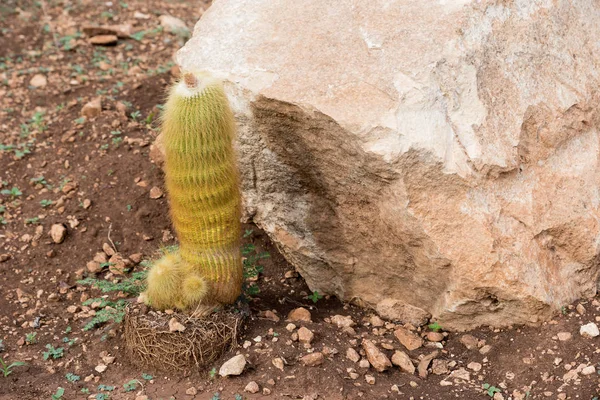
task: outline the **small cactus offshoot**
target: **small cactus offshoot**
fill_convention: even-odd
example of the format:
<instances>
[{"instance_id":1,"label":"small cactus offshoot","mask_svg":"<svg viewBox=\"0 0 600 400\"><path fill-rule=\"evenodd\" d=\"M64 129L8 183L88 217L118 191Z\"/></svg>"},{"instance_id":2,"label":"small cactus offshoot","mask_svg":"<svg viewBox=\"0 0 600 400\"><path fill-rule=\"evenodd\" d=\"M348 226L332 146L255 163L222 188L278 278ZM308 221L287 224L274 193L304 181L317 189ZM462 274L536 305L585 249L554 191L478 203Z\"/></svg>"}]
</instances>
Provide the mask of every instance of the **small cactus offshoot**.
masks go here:
<instances>
[{"instance_id":1,"label":"small cactus offshoot","mask_svg":"<svg viewBox=\"0 0 600 400\"><path fill-rule=\"evenodd\" d=\"M233 143L235 132L235 121L221 82L207 73L184 73L182 80L173 86L166 104L162 128L166 155L165 162L166 187L170 202L170 216L180 243L178 250L166 254L153 265L147 279L146 301L155 308L162 309L171 308L190 309L202 303L213 304L232 304L240 294L243 277L240 243L241 228L240 224L241 200L237 167Z\"/></svg>"}]
</instances>

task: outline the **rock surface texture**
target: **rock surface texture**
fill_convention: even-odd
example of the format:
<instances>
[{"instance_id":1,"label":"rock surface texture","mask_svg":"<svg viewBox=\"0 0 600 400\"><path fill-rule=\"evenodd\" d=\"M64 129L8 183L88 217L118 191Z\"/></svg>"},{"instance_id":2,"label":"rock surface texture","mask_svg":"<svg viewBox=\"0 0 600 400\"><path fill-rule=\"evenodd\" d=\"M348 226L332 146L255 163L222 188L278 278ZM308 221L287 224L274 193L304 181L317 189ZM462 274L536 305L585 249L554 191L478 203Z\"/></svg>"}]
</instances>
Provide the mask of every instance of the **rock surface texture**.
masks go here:
<instances>
[{"instance_id":1,"label":"rock surface texture","mask_svg":"<svg viewBox=\"0 0 600 400\"><path fill-rule=\"evenodd\" d=\"M357 1L216 0L195 27L194 36L176 56L183 69L207 69L224 78L239 124L239 150L246 214L267 232L312 288L376 309L384 301L389 318L409 320L431 314L445 329L465 329L484 324L500 326L518 323L537 323L549 317L558 307L596 292L600 235L599 155L600 99L600 3L590 0L573 2L557 0L503 1L448 0L435 2L400 0Z\"/></svg>"}]
</instances>

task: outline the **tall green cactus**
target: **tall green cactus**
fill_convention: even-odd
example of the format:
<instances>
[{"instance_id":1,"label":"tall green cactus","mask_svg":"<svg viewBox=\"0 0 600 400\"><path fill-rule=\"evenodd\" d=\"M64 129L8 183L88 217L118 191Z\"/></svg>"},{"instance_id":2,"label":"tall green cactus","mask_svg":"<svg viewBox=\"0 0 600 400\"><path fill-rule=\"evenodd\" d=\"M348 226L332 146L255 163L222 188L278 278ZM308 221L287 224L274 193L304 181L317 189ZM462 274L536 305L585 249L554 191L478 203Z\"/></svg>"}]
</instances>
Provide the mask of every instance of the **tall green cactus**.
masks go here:
<instances>
[{"instance_id":1,"label":"tall green cactus","mask_svg":"<svg viewBox=\"0 0 600 400\"><path fill-rule=\"evenodd\" d=\"M174 307L186 310L201 303L232 303L240 295L243 275L240 247L240 189L233 142L235 134L235 122L221 83L206 73L186 73L183 80L172 88L165 109L163 131L166 156L165 163L166 186L169 197L171 218L180 243L179 251L167 254L155 263L148 276L147 302L159 309Z\"/></svg>"}]
</instances>

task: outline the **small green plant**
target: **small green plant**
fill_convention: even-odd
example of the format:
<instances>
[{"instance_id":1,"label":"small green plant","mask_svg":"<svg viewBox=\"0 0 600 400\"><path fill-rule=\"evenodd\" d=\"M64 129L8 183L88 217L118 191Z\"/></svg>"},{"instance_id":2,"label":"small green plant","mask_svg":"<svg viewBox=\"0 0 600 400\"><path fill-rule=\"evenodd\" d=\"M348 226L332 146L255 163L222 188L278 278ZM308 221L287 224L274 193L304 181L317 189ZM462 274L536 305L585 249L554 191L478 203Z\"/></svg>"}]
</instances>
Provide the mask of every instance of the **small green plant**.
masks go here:
<instances>
[{"instance_id":1,"label":"small green plant","mask_svg":"<svg viewBox=\"0 0 600 400\"><path fill-rule=\"evenodd\" d=\"M25 363L23 362L18 361L10 363L11 364L5 363L5 362L1 357L0 360L0 364L4 378L8 377L13 371L11 370L16 367L25 365Z\"/></svg>"},{"instance_id":2,"label":"small green plant","mask_svg":"<svg viewBox=\"0 0 600 400\"><path fill-rule=\"evenodd\" d=\"M436 322L429 324L428 327L430 330L434 332L438 332L442 330L442 327L437 323L439 322Z\"/></svg>"},{"instance_id":3,"label":"small green plant","mask_svg":"<svg viewBox=\"0 0 600 400\"><path fill-rule=\"evenodd\" d=\"M324 297L317 292L319 291L313 291L313 293L309 296L308 297L313 303L317 303L319 300L323 298Z\"/></svg>"},{"instance_id":4,"label":"small green plant","mask_svg":"<svg viewBox=\"0 0 600 400\"><path fill-rule=\"evenodd\" d=\"M131 118L135 121L137 121L137 119L141 117L141 112L138 110L135 111L130 113Z\"/></svg>"},{"instance_id":5,"label":"small green plant","mask_svg":"<svg viewBox=\"0 0 600 400\"><path fill-rule=\"evenodd\" d=\"M58 400L62 399L63 394L64 396L65 389L61 387L58 387L56 393L51 395L52 400Z\"/></svg>"},{"instance_id":6,"label":"small green plant","mask_svg":"<svg viewBox=\"0 0 600 400\"><path fill-rule=\"evenodd\" d=\"M254 282L263 271L264 267L257 263L262 259L270 258L269 252L257 253L256 248L251 242L243 246L241 251L244 258L243 261L243 273L244 281L242 289L243 293L247 296L252 296L258 294L260 291L258 287Z\"/></svg>"},{"instance_id":7,"label":"small green plant","mask_svg":"<svg viewBox=\"0 0 600 400\"><path fill-rule=\"evenodd\" d=\"M211 400L221 400L221 397L219 392L215 392L211 398Z\"/></svg>"},{"instance_id":8,"label":"small green plant","mask_svg":"<svg viewBox=\"0 0 600 400\"><path fill-rule=\"evenodd\" d=\"M90 392L88 388L83 388L79 391L84 394L89 394Z\"/></svg>"},{"instance_id":9,"label":"small green plant","mask_svg":"<svg viewBox=\"0 0 600 400\"><path fill-rule=\"evenodd\" d=\"M25 340L27 344L31 345L36 343L37 342L36 335L37 337L37 333L35 332L30 333L26 334L26 336Z\"/></svg>"},{"instance_id":10,"label":"small green plant","mask_svg":"<svg viewBox=\"0 0 600 400\"><path fill-rule=\"evenodd\" d=\"M236 393L234 397L235 400L243 400L243 396L239 394Z\"/></svg>"},{"instance_id":11,"label":"small green plant","mask_svg":"<svg viewBox=\"0 0 600 400\"><path fill-rule=\"evenodd\" d=\"M7 196L11 196L11 198L15 198L22 195L23 194L19 189L19 188L15 186L10 189L2 189L4 190L0 191L0 194Z\"/></svg>"},{"instance_id":12,"label":"small green plant","mask_svg":"<svg viewBox=\"0 0 600 400\"><path fill-rule=\"evenodd\" d=\"M45 208L53 204L53 202L52 200L44 199L40 201L40 206L41 204L42 208Z\"/></svg>"},{"instance_id":13,"label":"small green plant","mask_svg":"<svg viewBox=\"0 0 600 400\"><path fill-rule=\"evenodd\" d=\"M114 390L116 388L113 386L106 385L102 384L99 384L97 388L98 391L109 391L109 392Z\"/></svg>"},{"instance_id":14,"label":"small green plant","mask_svg":"<svg viewBox=\"0 0 600 400\"><path fill-rule=\"evenodd\" d=\"M487 383L486 383L482 385L482 386L486 393L489 397L493 397L495 393L501 393L502 391L502 390L498 388Z\"/></svg>"},{"instance_id":15,"label":"small green plant","mask_svg":"<svg viewBox=\"0 0 600 400\"><path fill-rule=\"evenodd\" d=\"M86 119L87 118L83 116L81 117L80 117L74 120L74 121L77 125L81 125L85 123Z\"/></svg>"},{"instance_id":16,"label":"small green plant","mask_svg":"<svg viewBox=\"0 0 600 400\"><path fill-rule=\"evenodd\" d=\"M27 225L32 224L32 225L39 224L40 222L40 218L36 216L36 217L29 218L25 220L25 224Z\"/></svg>"},{"instance_id":17,"label":"small green plant","mask_svg":"<svg viewBox=\"0 0 600 400\"><path fill-rule=\"evenodd\" d=\"M133 379L123 385L125 392L129 392L133 391L137 389L138 384L142 384L138 381L139 380Z\"/></svg>"},{"instance_id":18,"label":"small green plant","mask_svg":"<svg viewBox=\"0 0 600 400\"><path fill-rule=\"evenodd\" d=\"M66 378L69 382L74 383L80 380L80 376L76 375L72 373L67 373L66 376Z\"/></svg>"},{"instance_id":19,"label":"small green plant","mask_svg":"<svg viewBox=\"0 0 600 400\"><path fill-rule=\"evenodd\" d=\"M33 115L32 120L31 120L33 124L40 132L43 132L48 129L44 121L44 113L42 112L37 112Z\"/></svg>"},{"instance_id":20,"label":"small green plant","mask_svg":"<svg viewBox=\"0 0 600 400\"><path fill-rule=\"evenodd\" d=\"M209 372L209 377L211 380L215 378L217 373L217 371L215 367L213 367Z\"/></svg>"},{"instance_id":21,"label":"small green plant","mask_svg":"<svg viewBox=\"0 0 600 400\"><path fill-rule=\"evenodd\" d=\"M144 380L152 380L153 378L153 376L149 374L143 373L141 375Z\"/></svg>"},{"instance_id":22,"label":"small green plant","mask_svg":"<svg viewBox=\"0 0 600 400\"><path fill-rule=\"evenodd\" d=\"M48 360L51 356L53 360L54 359L62 358L64 354L64 348L60 347L58 348L54 348L51 344L47 344L45 348L49 351L43 352L43 360Z\"/></svg>"}]
</instances>

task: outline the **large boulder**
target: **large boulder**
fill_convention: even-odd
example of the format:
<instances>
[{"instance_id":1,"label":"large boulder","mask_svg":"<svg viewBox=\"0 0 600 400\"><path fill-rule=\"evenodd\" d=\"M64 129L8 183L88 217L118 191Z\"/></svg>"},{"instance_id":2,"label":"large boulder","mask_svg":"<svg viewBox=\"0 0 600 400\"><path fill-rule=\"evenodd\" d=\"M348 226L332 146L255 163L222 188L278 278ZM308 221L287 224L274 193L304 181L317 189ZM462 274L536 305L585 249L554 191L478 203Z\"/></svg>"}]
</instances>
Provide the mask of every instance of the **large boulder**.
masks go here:
<instances>
[{"instance_id":1,"label":"large boulder","mask_svg":"<svg viewBox=\"0 0 600 400\"><path fill-rule=\"evenodd\" d=\"M595 294L599 268L600 218L599 118L600 102L600 4L595 0L563 1L446 0L442 1L383 0L216 0L195 27L194 36L176 56L183 69L207 69L223 78L239 122L239 149L246 214L267 232L313 290L372 307L388 318L421 323L431 315L446 329L467 329L481 324L497 326L538 323L574 299Z\"/></svg>"}]
</instances>

